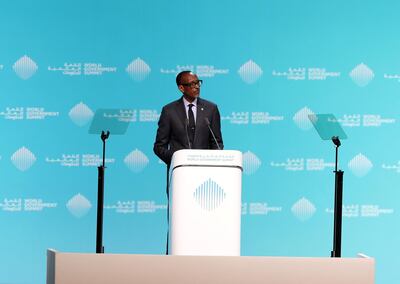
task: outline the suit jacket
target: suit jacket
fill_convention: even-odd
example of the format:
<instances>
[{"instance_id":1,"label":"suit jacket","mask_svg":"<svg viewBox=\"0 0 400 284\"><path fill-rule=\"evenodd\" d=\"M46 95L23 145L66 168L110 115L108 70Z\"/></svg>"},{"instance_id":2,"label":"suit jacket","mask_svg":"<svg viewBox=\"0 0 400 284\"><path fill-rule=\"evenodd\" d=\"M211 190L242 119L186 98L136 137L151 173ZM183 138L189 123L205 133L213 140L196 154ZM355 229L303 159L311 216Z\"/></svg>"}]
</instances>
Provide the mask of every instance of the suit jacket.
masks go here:
<instances>
[{"instance_id":1,"label":"suit jacket","mask_svg":"<svg viewBox=\"0 0 400 284\"><path fill-rule=\"evenodd\" d=\"M189 149L189 143L187 125L187 119L185 107L182 97L181 98L163 107L158 124L158 128L153 150L157 156L169 166L174 152L181 149ZM208 128L205 118L209 118L210 126L214 133L217 141L221 149L223 149L223 143L220 124L220 115L217 105L209 101L197 97L196 123L194 140L192 145L192 149L219 149L213 138Z\"/></svg>"}]
</instances>

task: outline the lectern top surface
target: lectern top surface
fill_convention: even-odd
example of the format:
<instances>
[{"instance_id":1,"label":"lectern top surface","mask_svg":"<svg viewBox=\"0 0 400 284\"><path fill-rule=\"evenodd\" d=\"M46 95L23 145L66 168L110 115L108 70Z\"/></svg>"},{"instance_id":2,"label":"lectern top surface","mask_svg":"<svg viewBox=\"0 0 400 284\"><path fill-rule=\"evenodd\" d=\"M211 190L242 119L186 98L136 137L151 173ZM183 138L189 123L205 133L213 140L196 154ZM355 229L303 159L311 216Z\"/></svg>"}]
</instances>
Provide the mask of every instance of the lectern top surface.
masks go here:
<instances>
[{"instance_id":1,"label":"lectern top surface","mask_svg":"<svg viewBox=\"0 0 400 284\"><path fill-rule=\"evenodd\" d=\"M172 158L171 168L187 165L196 166L229 166L242 168L242 152L235 150L195 150L184 149L175 152Z\"/></svg>"}]
</instances>

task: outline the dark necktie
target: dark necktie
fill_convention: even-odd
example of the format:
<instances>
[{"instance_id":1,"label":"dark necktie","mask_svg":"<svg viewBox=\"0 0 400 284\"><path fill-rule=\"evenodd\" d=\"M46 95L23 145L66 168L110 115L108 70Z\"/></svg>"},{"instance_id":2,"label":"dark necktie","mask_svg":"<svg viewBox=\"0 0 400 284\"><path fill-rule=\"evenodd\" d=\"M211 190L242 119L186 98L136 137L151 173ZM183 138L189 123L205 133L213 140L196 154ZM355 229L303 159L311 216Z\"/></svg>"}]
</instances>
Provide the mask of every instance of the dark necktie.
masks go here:
<instances>
[{"instance_id":1,"label":"dark necktie","mask_svg":"<svg viewBox=\"0 0 400 284\"><path fill-rule=\"evenodd\" d=\"M188 116L189 120L189 126L188 133L189 139L192 145L193 145L194 138L195 134L195 123L194 114L192 110L193 104L189 104Z\"/></svg>"}]
</instances>

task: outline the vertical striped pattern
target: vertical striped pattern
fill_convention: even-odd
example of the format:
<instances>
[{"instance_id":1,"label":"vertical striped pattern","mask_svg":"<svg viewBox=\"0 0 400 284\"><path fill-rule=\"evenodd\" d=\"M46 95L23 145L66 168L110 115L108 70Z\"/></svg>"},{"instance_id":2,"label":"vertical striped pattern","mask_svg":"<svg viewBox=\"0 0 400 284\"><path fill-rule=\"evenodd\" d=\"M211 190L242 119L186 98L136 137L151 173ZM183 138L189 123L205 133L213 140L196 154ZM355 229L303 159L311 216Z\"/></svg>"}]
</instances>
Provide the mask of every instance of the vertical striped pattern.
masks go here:
<instances>
[{"instance_id":1,"label":"vertical striped pattern","mask_svg":"<svg viewBox=\"0 0 400 284\"><path fill-rule=\"evenodd\" d=\"M125 157L124 162L126 165L132 172L137 173L141 172L148 165L149 161L147 157L144 153L137 149L136 149L130 153Z\"/></svg>"},{"instance_id":2,"label":"vertical striped pattern","mask_svg":"<svg viewBox=\"0 0 400 284\"><path fill-rule=\"evenodd\" d=\"M138 58L134 60L127 66L126 71L131 77L133 79L136 81L142 81L148 76L151 71L151 69L149 65L144 61L140 58Z\"/></svg>"},{"instance_id":3,"label":"vertical striped pattern","mask_svg":"<svg viewBox=\"0 0 400 284\"><path fill-rule=\"evenodd\" d=\"M89 200L84 196L79 193L74 196L67 202L66 206L69 212L74 216L78 218L80 218L87 214L90 209L92 206Z\"/></svg>"},{"instance_id":4,"label":"vertical striped pattern","mask_svg":"<svg viewBox=\"0 0 400 284\"><path fill-rule=\"evenodd\" d=\"M36 159L35 155L28 149L25 147L23 147L18 150L11 156L11 160L15 167L21 171L25 171L27 170L35 163Z\"/></svg>"},{"instance_id":5,"label":"vertical striped pattern","mask_svg":"<svg viewBox=\"0 0 400 284\"><path fill-rule=\"evenodd\" d=\"M226 193L224 191L217 183L210 179L209 179L203 183L198 187L194 190L193 196L196 201L200 206L204 210L210 211L214 210L220 206L226 197Z\"/></svg>"},{"instance_id":6,"label":"vertical striped pattern","mask_svg":"<svg viewBox=\"0 0 400 284\"><path fill-rule=\"evenodd\" d=\"M366 65L364 63L360 63L362 64L357 65L349 74L352 79L358 86L363 87L369 84L370 81L374 78L374 74L372 70Z\"/></svg>"},{"instance_id":7,"label":"vertical striped pattern","mask_svg":"<svg viewBox=\"0 0 400 284\"><path fill-rule=\"evenodd\" d=\"M262 69L261 69L254 61L250 60L244 64L239 68L238 72L243 81L249 84L251 84L255 82L260 78L263 73Z\"/></svg>"},{"instance_id":8,"label":"vertical striped pattern","mask_svg":"<svg viewBox=\"0 0 400 284\"><path fill-rule=\"evenodd\" d=\"M25 80L30 78L30 77L34 75L38 68L37 64L30 58L28 56L24 55L24 56L14 63L13 68L14 71L20 78Z\"/></svg>"},{"instance_id":9,"label":"vertical striped pattern","mask_svg":"<svg viewBox=\"0 0 400 284\"><path fill-rule=\"evenodd\" d=\"M295 114L293 118L294 121L299 128L303 130L308 130L312 128L313 126L310 120L309 119L309 115L314 115L314 112L307 107L304 107Z\"/></svg>"},{"instance_id":10,"label":"vertical striped pattern","mask_svg":"<svg viewBox=\"0 0 400 284\"><path fill-rule=\"evenodd\" d=\"M306 221L307 220L313 216L316 210L315 206L308 200L304 197L299 200L292 206L291 210L295 217L302 221Z\"/></svg>"},{"instance_id":11,"label":"vertical striped pattern","mask_svg":"<svg viewBox=\"0 0 400 284\"><path fill-rule=\"evenodd\" d=\"M362 177L364 176L372 169L373 165L371 161L365 156L363 154L359 153L359 154L349 161L348 166L352 173L358 177Z\"/></svg>"},{"instance_id":12,"label":"vertical striped pattern","mask_svg":"<svg viewBox=\"0 0 400 284\"><path fill-rule=\"evenodd\" d=\"M243 154L243 172L248 175L250 175L254 173L258 170L261 165L261 160L253 153L249 151L247 151L247 152Z\"/></svg>"},{"instance_id":13,"label":"vertical striped pattern","mask_svg":"<svg viewBox=\"0 0 400 284\"><path fill-rule=\"evenodd\" d=\"M93 111L85 104L81 101L80 103L76 105L70 110L69 115L70 119L77 125L81 127L86 125L92 118L94 115Z\"/></svg>"}]
</instances>

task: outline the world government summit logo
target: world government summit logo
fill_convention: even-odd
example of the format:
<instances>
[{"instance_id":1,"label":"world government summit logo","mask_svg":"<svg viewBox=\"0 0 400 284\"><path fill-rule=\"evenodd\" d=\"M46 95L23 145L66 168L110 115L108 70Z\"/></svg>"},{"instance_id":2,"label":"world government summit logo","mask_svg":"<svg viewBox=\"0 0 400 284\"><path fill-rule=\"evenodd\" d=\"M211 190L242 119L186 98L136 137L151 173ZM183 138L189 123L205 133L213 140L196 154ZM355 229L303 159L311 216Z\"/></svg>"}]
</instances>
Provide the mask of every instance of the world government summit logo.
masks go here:
<instances>
[{"instance_id":1,"label":"world government summit logo","mask_svg":"<svg viewBox=\"0 0 400 284\"><path fill-rule=\"evenodd\" d=\"M139 173L143 171L147 166L149 164L149 160L147 156L144 153L137 149L136 149L131 152L124 158L124 162L127 167L133 172L135 173Z\"/></svg>"},{"instance_id":2,"label":"world government summit logo","mask_svg":"<svg viewBox=\"0 0 400 284\"><path fill-rule=\"evenodd\" d=\"M357 155L349 161L348 166L352 173L356 176L361 178L367 175L373 167L373 165L371 161L364 155L360 153Z\"/></svg>"},{"instance_id":3,"label":"world government summit logo","mask_svg":"<svg viewBox=\"0 0 400 284\"><path fill-rule=\"evenodd\" d=\"M11 157L11 161L14 166L19 170L21 171L25 171L32 167L35 162L36 162L36 158L34 154L27 148L23 146L15 152L14 153Z\"/></svg>"},{"instance_id":4,"label":"world government summit logo","mask_svg":"<svg viewBox=\"0 0 400 284\"><path fill-rule=\"evenodd\" d=\"M303 197L304 198L299 199L296 203L294 203L291 209L293 215L299 220L303 222L308 220L309 219L315 214L316 210L316 208L313 203L312 203L307 199Z\"/></svg>"},{"instance_id":5,"label":"world government summit logo","mask_svg":"<svg viewBox=\"0 0 400 284\"><path fill-rule=\"evenodd\" d=\"M350 74L349 75L355 84L361 87L365 87L366 86L372 81L374 77L374 73L366 64L362 63L358 65L350 72Z\"/></svg>"},{"instance_id":6,"label":"world government summit logo","mask_svg":"<svg viewBox=\"0 0 400 284\"><path fill-rule=\"evenodd\" d=\"M251 175L255 173L260 167L262 163L260 159L253 153L250 151L246 151L248 152L243 153L243 172L247 175Z\"/></svg>"},{"instance_id":7,"label":"world government summit logo","mask_svg":"<svg viewBox=\"0 0 400 284\"><path fill-rule=\"evenodd\" d=\"M145 80L149 74L150 74L151 70L150 66L143 60L140 58L138 58L129 63L125 70L131 78L135 81L139 82Z\"/></svg>"},{"instance_id":8,"label":"world government summit logo","mask_svg":"<svg viewBox=\"0 0 400 284\"><path fill-rule=\"evenodd\" d=\"M293 116L293 120L299 129L304 130L308 130L312 128L313 126L309 118L310 115L314 115L314 112L306 106L300 110Z\"/></svg>"},{"instance_id":9,"label":"world government summit logo","mask_svg":"<svg viewBox=\"0 0 400 284\"><path fill-rule=\"evenodd\" d=\"M238 73L241 78L244 82L248 84L252 84L254 83L262 76L263 72L260 66L255 63L254 61L250 60L245 63L239 68Z\"/></svg>"},{"instance_id":10,"label":"world government summit logo","mask_svg":"<svg viewBox=\"0 0 400 284\"><path fill-rule=\"evenodd\" d=\"M78 193L69 200L66 205L67 208L70 213L77 218L80 218L86 215L89 211L92 206L89 200L84 196L79 193Z\"/></svg>"},{"instance_id":11,"label":"world government summit logo","mask_svg":"<svg viewBox=\"0 0 400 284\"><path fill-rule=\"evenodd\" d=\"M82 102L79 103L73 107L71 109L68 114L70 118L73 123L80 127L82 127L89 123L92 119L94 115L94 113L87 105Z\"/></svg>"},{"instance_id":12,"label":"world government summit logo","mask_svg":"<svg viewBox=\"0 0 400 284\"><path fill-rule=\"evenodd\" d=\"M30 78L35 74L38 69L37 65L31 58L26 55L25 55L19 59L14 63L13 68L14 71L21 79L26 80Z\"/></svg>"},{"instance_id":13,"label":"world government summit logo","mask_svg":"<svg viewBox=\"0 0 400 284\"><path fill-rule=\"evenodd\" d=\"M204 182L195 189L193 193L193 197L197 204L204 210L208 211L212 211L216 209L222 205L226 197L226 194L223 188L210 178Z\"/></svg>"}]
</instances>

